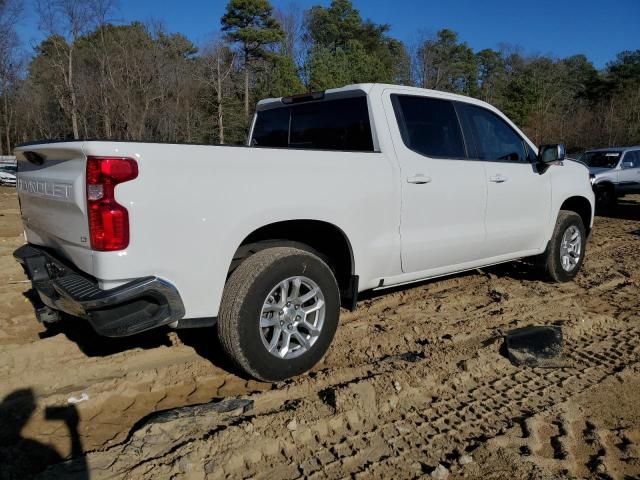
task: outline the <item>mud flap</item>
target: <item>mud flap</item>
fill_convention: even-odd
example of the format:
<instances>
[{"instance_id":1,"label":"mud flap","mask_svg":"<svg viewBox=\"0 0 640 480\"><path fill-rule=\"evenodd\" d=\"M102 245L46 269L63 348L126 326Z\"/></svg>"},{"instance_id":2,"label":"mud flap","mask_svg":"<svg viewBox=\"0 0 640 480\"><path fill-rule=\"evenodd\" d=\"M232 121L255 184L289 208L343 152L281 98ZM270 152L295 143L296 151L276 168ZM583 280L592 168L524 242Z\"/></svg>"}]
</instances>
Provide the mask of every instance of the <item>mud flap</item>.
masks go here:
<instances>
[{"instance_id":1,"label":"mud flap","mask_svg":"<svg viewBox=\"0 0 640 480\"><path fill-rule=\"evenodd\" d=\"M542 367L554 367L565 366L562 357L563 338L561 327L550 325L548 326L531 326L513 330L507 333L506 338L506 347L509 360L515 365L521 366Z\"/></svg>"}]
</instances>

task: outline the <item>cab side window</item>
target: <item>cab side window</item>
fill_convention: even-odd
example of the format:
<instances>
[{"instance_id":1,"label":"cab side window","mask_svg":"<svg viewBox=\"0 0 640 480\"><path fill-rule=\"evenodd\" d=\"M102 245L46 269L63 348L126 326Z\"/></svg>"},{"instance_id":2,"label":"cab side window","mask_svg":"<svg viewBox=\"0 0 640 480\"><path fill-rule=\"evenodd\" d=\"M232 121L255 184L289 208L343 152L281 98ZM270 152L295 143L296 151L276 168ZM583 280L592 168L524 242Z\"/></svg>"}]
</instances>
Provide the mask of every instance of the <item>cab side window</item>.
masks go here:
<instances>
[{"instance_id":1,"label":"cab side window","mask_svg":"<svg viewBox=\"0 0 640 480\"><path fill-rule=\"evenodd\" d=\"M473 138L475 145L475 157L481 160L492 161L529 162L529 152L524 141L513 129L510 125L497 115L487 109L464 103L457 103L457 110L463 117L463 123L465 127L465 135Z\"/></svg>"},{"instance_id":2,"label":"cab side window","mask_svg":"<svg viewBox=\"0 0 640 480\"><path fill-rule=\"evenodd\" d=\"M391 97L404 144L408 148L427 157L438 158L462 159L467 158L462 134L453 103L447 100L425 97L393 94Z\"/></svg>"},{"instance_id":3,"label":"cab side window","mask_svg":"<svg viewBox=\"0 0 640 480\"><path fill-rule=\"evenodd\" d=\"M628 168L640 168L640 151L635 151L631 152L628 152L623 160L624 163L630 163L633 165L632 166Z\"/></svg>"}]
</instances>

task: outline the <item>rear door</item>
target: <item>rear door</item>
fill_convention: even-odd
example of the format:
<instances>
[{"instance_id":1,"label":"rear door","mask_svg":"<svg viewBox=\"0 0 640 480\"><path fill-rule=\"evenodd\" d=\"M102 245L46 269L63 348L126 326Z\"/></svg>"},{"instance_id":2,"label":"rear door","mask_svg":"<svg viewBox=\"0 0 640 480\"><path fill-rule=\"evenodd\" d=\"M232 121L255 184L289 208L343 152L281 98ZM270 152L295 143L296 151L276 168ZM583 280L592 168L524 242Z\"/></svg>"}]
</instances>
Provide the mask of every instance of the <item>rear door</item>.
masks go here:
<instances>
[{"instance_id":1,"label":"rear door","mask_svg":"<svg viewBox=\"0 0 640 480\"><path fill-rule=\"evenodd\" d=\"M502 118L494 112L479 106L458 102L456 107L462 120L471 156L485 167L485 183L487 190L486 227L487 234L484 255L487 258L511 255L542 248L545 241L544 236L550 220L551 200L551 176L538 170L534 153L525 140Z\"/></svg>"},{"instance_id":2,"label":"rear door","mask_svg":"<svg viewBox=\"0 0 640 480\"><path fill-rule=\"evenodd\" d=\"M486 203L485 173L483 164L468 159L461 128L452 102L446 99L423 96L397 94L386 91L384 98L388 118L395 118L389 123L394 146L401 170L402 207L400 228L402 269L407 273L442 269L437 273L456 270L458 265L481 258L485 234L484 218Z\"/></svg>"}]
</instances>

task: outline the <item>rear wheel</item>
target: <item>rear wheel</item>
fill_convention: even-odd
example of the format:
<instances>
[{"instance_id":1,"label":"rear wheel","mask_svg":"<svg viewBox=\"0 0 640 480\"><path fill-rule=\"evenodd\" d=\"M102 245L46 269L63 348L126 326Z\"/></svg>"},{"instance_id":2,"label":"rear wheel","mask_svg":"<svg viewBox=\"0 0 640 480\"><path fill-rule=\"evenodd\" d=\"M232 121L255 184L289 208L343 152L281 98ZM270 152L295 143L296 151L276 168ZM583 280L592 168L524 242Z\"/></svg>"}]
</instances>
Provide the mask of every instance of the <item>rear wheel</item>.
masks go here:
<instances>
[{"instance_id":1,"label":"rear wheel","mask_svg":"<svg viewBox=\"0 0 640 480\"><path fill-rule=\"evenodd\" d=\"M303 373L317 363L326 352L333 338L338 322L340 304L338 286L331 269L317 256L305 250L287 247L274 247L257 252L244 261L230 276L223 294L218 323L218 330L222 347L238 367L251 376L264 381L277 381Z\"/></svg>"},{"instance_id":2,"label":"rear wheel","mask_svg":"<svg viewBox=\"0 0 640 480\"><path fill-rule=\"evenodd\" d=\"M586 235L584 226L581 216L574 212L561 210L558 216L555 228L547 249L540 260L543 267L547 275L553 280L557 282L566 282L572 280L577 274L583 264L586 245Z\"/></svg>"}]
</instances>

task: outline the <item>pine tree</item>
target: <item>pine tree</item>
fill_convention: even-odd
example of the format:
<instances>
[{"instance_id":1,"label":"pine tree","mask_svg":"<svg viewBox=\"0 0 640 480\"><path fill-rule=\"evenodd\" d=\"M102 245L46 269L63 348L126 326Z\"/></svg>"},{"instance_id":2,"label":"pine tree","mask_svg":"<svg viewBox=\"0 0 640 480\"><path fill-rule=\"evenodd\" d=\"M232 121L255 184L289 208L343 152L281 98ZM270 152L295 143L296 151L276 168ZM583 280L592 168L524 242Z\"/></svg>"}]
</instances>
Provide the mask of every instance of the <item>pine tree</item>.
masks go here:
<instances>
[{"instance_id":1,"label":"pine tree","mask_svg":"<svg viewBox=\"0 0 640 480\"><path fill-rule=\"evenodd\" d=\"M245 119L249 118L249 84L251 64L254 59L264 57L266 47L280 41L284 34L280 26L272 14L274 9L267 0L231 0L221 21L223 31L227 32L227 37L229 41L240 44L243 55L244 65L244 97Z\"/></svg>"}]
</instances>

